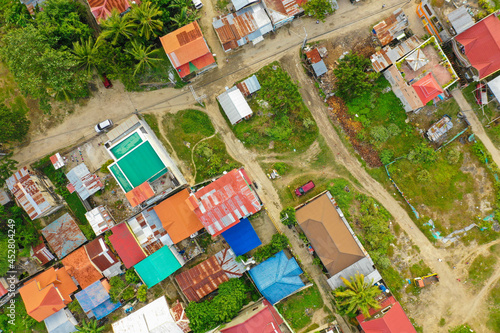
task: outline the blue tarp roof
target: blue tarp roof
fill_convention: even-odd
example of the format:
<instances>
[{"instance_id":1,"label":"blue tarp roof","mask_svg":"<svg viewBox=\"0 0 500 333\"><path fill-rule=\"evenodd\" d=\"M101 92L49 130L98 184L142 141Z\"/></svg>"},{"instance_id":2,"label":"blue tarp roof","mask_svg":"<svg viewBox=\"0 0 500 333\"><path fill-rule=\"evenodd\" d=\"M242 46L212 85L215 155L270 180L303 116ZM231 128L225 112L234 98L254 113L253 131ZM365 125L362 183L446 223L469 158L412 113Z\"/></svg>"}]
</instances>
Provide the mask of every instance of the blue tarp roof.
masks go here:
<instances>
[{"instance_id":1,"label":"blue tarp roof","mask_svg":"<svg viewBox=\"0 0 500 333\"><path fill-rule=\"evenodd\" d=\"M260 240L250 222L247 218L245 218L235 225L221 234L233 250L236 256L242 255L252 250L263 243Z\"/></svg>"},{"instance_id":2,"label":"blue tarp roof","mask_svg":"<svg viewBox=\"0 0 500 333\"><path fill-rule=\"evenodd\" d=\"M109 294L100 281L95 282L83 290L77 293L75 296L82 308L89 318L94 315L98 320L104 317L112 312L121 306L121 302L113 303L111 302Z\"/></svg>"},{"instance_id":3,"label":"blue tarp roof","mask_svg":"<svg viewBox=\"0 0 500 333\"><path fill-rule=\"evenodd\" d=\"M288 296L297 290L305 286L300 277L303 272L294 258L288 259L283 251L280 251L279 253L253 268L248 272L259 290L262 294L271 304L275 304L282 299Z\"/></svg>"}]
</instances>

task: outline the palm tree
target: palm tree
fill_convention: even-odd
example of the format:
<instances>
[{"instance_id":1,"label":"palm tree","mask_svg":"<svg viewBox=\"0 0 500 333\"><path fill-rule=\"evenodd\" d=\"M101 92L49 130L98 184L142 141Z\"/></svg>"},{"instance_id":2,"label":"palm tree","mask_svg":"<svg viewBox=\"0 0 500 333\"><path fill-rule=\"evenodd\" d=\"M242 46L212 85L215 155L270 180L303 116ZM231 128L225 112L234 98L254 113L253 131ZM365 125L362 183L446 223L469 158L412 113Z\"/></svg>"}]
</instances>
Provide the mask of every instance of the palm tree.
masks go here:
<instances>
[{"instance_id":1,"label":"palm tree","mask_svg":"<svg viewBox=\"0 0 500 333\"><path fill-rule=\"evenodd\" d=\"M99 37L95 43L92 37L89 37L87 41L80 40L80 41L73 43L73 48L72 52L75 56L75 58L80 69L84 70L88 74L92 74L93 70L96 69L96 58L98 50L101 44L102 39Z\"/></svg>"},{"instance_id":2,"label":"palm tree","mask_svg":"<svg viewBox=\"0 0 500 333\"><path fill-rule=\"evenodd\" d=\"M158 32L162 31L163 23L158 17L162 15L162 12L157 5L155 5L148 1L149 2L144 2L139 6L133 4L130 16L133 22L132 25L138 32L140 37L145 37L146 40L148 40L152 37L157 37Z\"/></svg>"},{"instance_id":3,"label":"palm tree","mask_svg":"<svg viewBox=\"0 0 500 333\"><path fill-rule=\"evenodd\" d=\"M121 36L130 39L134 35L135 29L134 31L133 23L130 19L129 15L120 16L120 13L115 9L113 9L111 15L105 20L101 22L101 26L103 29L100 38L111 39L111 42L114 46L118 41Z\"/></svg>"},{"instance_id":4,"label":"palm tree","mask_svg":"<svg viewBox=\"0 0 500 333\"><path fill-rule=\"evenodd\" d=\"M184 26L200 18L200 16L189 11L188 7L182 7L179 13L175 14L173 18L171 18L171 21L175 22L176 27L179 28Z\"/></svg>"},{"instance_id":5,"label":"palm tree","mask_svg":"<svg viewBox=\"0 0 500 333\"><path fill-rule=\"evenodd\" d=\"M370 307L371 308L377 309L381 307L375 297L379 295L381 292L378 287L366 282L363 274L356 273L354 277L350 276L350 281L342 277L341 278L346 286L347 290L339 290L335 292L335 296L341 300L339 305L346 306L348 313L353 313L358 310L366 317L370 317L369 312Z\"/></svg>"},{"instance_id":6,"label":"palm tree","mask_svg":"<svg viewBox=\"0 0 500 333\"><path fill-rule=\"evenodd\" d=\"M81 326L75 326L78 332L93 333L97 333L102 332L105 328L105 326L97 327L97 321L95 320L89 320L87 323L84 318Z\"/></svg>"},{"instance_id":7,"label":"palm tree","mask_svg":"<svg viewBox=\"0 0 500 333\"><path fill-rule=\"evenodd\" d=\"M154 62L161 60L157 58L158 49L152 50L152 45L146 47L135 40L133 40L131 44L132 48L125 51L131 55L139 62L135 65L135 69L133 74L134 76L140 71L145 68L151 68L154 64Z\"/></svg>"},{"instance_id":8,"label":"palm tree","mask_svg":"<svg viewBox=\"0 0 500 333\"><path fill-rule=\"evenodd\" d=\"M169 8L176 8L180 9L185 8L187 8L191 5L185 0L171 0L169 6Z\"/></svg>"}]
</instances>

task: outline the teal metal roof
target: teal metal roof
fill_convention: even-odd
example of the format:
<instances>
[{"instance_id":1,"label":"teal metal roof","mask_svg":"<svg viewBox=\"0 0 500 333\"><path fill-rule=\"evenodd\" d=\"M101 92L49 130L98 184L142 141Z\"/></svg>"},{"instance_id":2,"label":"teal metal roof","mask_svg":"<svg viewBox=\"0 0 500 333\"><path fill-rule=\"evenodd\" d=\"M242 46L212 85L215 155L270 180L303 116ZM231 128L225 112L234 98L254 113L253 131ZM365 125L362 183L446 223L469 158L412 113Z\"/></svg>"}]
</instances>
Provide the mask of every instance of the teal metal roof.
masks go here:
<instances>
[{"instance_id":1,"label":"teal metal roof","mask_svg":"<svg viewBox=\"0 0 500 333\"><path fill-rule=\"evenodd\" d=\"M144 283L150 288L162 281L181 267L181 265L171 251L169 247L165 246L155 252L134 266L135 269Z\"/></svg>"}]
</instances>

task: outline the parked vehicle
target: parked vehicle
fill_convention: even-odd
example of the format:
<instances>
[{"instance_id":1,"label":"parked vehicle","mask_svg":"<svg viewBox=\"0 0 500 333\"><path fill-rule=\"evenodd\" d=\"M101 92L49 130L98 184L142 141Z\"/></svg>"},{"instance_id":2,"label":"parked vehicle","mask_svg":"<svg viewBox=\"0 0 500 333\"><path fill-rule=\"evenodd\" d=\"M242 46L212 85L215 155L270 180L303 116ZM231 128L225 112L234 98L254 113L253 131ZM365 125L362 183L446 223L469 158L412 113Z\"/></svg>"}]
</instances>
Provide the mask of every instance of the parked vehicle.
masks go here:
<instances>
[{"instance_id":1,"label":"parked vehicle","mask_svg":"<svg viewBox=\"0 0 500 333\"><path fill-rule=\"evenodd\" d=\"M197 9L201 9L203 6L203 2L202 4L201 0L192 0L192 2L195 8Z\"/></svg>"},{"instance_id":2,"label":"parked vehicle","mask_svg":"<svg viewBox=\"0 0 500 333\"><path fill-rule=\"evenodd\" d=\"M422 288L429 285L439 282L439 278L437 274L438 273L436 273L421 277L414 278L414 284L419 287Z\"/></svg>"},{"instance_id":3,"label":"parked vehicle","mask_svg":"<svg viewBox=\"0 0 500 333\"><path fill-rule=\"evenodd\" d=\"M312 182L314 181L310 181L300 187L296 189L295 188L295 193L297 196L301 196L310 191L315 187L315 184Z\"/></svg>"},{"instance_id":4,"label":"parked vehicle","mask_svg":"<svg viewBox=\"0 0 500 333\"><path fill-rule=\"evenodd\" d=\"M102 80L105 88L107 89L113 87L112 83L111 82L107 77L106 74L103 74L102 76Z\"/></svg>"},{"instance_id":5,"label":"parked vehicle","mask_svg":"<svg viewBox=\"0 0 500 333\"><path fill-rule=\"evenodd\" d=\"M488 103L487 89L485 84L478 83L476 87L476 98L477 104L482 105L484 105Z\"/></svg>"},{"instance_id":6,"label":"parked vehicle","mask_svg":"<svg viewBox=\"0 0 500 333\"><path fill-rule=\"evenodd\" d=\"M98 133L100 133L112 127L113 126L113 122L109 119L108 119L104 121L99 123L100 124L95 125L95 131Z\"/></svg>"}]
</instances>

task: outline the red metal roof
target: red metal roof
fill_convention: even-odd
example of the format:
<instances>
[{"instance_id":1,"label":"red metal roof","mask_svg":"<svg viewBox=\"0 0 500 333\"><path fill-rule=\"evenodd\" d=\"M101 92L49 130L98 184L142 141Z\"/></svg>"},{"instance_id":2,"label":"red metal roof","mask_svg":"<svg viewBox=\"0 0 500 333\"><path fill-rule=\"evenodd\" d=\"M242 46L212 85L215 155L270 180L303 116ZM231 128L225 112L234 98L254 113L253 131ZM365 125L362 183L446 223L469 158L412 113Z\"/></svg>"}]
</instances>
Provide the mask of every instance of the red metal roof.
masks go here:
<instances>
[{"instance_id":1,"label":"red metal roof","mask_svg":"<svg viewBox=\"0 0 500 333\"><path fill-rule=\"evenodd\" d=\"M126 197L127 199L130 203L132 207L135 207L145 201L154 196L155 194L149 183L146 181L137 187L126 193Z\"/></svg>"},{"instance_id":2,"label":"red metal roof","mask_svg":"<svg viewBox=\"0 0 500 333\"><path fill-rule=\"evenodd\" d=\"M356 317L362 328L365 333L416 333L416 331L412 324L406 315L400 304L395 300L392 295L381 303L381 308L376 311L370 308L370 315L373 317L366 318L361 314ZM381 315L376 319L377 314Z\"/></svg>"},{"instance_id":3,"label":"red metal roof","mask_svg":"<svg viewBox=\"0 0 500 333\"><path fill-rule=\"evenodd\" d=\"M256 194L250 185L251 181L245 172L243 168L239 169L235 169L199 190L195 194L190 196L186 201L190 206L209 233L214 236L218 235L232 226L239 222L240 219L256 213L261 209L261 205Z\"/></svg>"},{"instance_id":4,"label":"red metal roof","mask_svg":"<svg viewBox=\"0 0 500 333\"><path fill-rule=\"evenodd\" d=\"M306 56L311 62L313 64L320 62L322 59L317 48L314 49L308 52L306 52Z\"/></svg>"},{"instance_id":5,"label":"red metal roof","mask_svg":"<svg viewBox=\"0 0 500 333\"><path fill-rule=\"evenodd\" d=\"M412 86L417 94L424 105L431 101L443 92L443 90L437 82L432 73L428 73L428 74L416 82Z\"/></svg>"},{"instance_id":6,"label":"red metal roof","mask_svg":"<svg viewBox=\"0 0 500 333\"><path fill-rule=\"evenodd\" d=\"M302 12L303 10L304 9L300 8L296 0L265 0L266 7L273 10L277 11L285 15L290 16L294 16Z\"/></svg>"},{"instance_id":7,"label":"red metal roof","mask_svg":"<svg viewBox=\"0 0 500 333\"><path fill-rule=\"evenodd\" d=\"M39 238L41 242L40 244L34 247L32 247L33 252L33 256L37 258L40 262L43 265L48 264L47 263L56 258L53 255L46 246L44 242L42 237L40 236Z\"/></svg>"},{"instance_id":8,"label":"red metal roof","mask_svg":"<svg viewBox=\"0 0 500 333\"><path fill-rule=\"evenodd\" d=\"M117 253L127 269L133 266L139 262L146 258L145 253L133 235L128 226L127 223L120 223L111 229L112 233L113 234L109 236L109 240L112 244Z\"/></svg>"},{"instance_id":9,"label":"red metal roof","mask_svg":"<svg viewBox=\"0 0 500 333\"><path fill-rule=\"evenodd\" d=\"M267 300L263 300L263 304L265 307L245 321L239 324L226 328L221 329L221 332L226 333L283 333L279 326L283 323L283 319L281 317L276 311L272 305ZM232 324L230 323L225 326Z\"/></svg>"},{"instance_id":10,"label":"red metal roof","mask_svg":"<svg viewBox=\"0 0 500 333\"><path fill-rule=\"evenodd\" d=\"M96 267L102 272L109 268L118 262L118 260L108 247L104 241L104 239L102 236L97 238L85 245L85 249L89 258Z\"/></svg>"},{"instance_id":11,"label":"red metal roof","mask_svg":"<svg viewBox=\"0 0 500 333\"><path fill-rule=\"evenodd\" d=\"M106 19L110 16L113 9L116 9L120 14L127 10L131 6L127 0L87 0L90 7L92 13L97 21L99 22ZM136 0L136 2L138 5L141 1Z\"/></svg>"},{"instance_id":12,"label":"red metal roof","mask_svg":"<svg viewBox=\"0 0 500 333\"><path fill-rule=\"evenodd\" d=\"M478 70L480 79L484 78L500 69L500 19L494 15L490 15L462 33L455 37L456 41L463 45L465 49L465 53L472 66Z\"/></svg>"}]
</instances>

